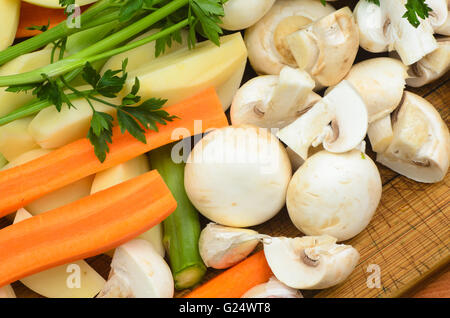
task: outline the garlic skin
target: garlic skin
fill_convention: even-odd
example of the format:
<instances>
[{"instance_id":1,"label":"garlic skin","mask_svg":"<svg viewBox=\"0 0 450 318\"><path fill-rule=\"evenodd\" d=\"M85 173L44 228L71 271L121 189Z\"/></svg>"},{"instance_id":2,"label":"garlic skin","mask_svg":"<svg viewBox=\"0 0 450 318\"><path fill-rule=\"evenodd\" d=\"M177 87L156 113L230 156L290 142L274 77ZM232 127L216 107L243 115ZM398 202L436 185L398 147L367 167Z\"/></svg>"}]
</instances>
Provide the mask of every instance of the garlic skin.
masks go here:
<instances>
[{"instance_id":1,"label":"garlic skin","mask_svg":"<svg viewBox=\"0 0 450 318\"><path fill-rule=\"evenodd\" d=\"M255 231L249 229L245 229L222 226L214 223L209 223L201 232L199 240L199 249L202 259L206 266L218 269L224 269L233 266L247 257L255 248L260 241L262 236Z\"/></svg>"},{"instance_id":2,"label":"garlic skin","mask_svg":"<svg viewBox=\"0 0 450 318\"><path fill-rule=\"evenodd\" d=\"M252 288L245 293L241 298L303 298L303 296L299 290L290 287L286 285L281 282L273 275L268 282L258 285Z\"/></svg>"}]
</instances>

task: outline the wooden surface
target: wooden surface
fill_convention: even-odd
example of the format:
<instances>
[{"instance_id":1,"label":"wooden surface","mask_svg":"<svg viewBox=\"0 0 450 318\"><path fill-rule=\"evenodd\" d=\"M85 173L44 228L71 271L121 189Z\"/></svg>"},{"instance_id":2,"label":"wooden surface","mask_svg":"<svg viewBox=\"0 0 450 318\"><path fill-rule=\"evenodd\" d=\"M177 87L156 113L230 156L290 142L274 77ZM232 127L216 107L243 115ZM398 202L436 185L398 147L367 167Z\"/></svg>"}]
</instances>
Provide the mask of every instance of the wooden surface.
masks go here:
<instances>
[{"instance_id":1,"label":"wooden surface","mask_svg":"<svg viewBox=\"0 0 450 318\"><path fill-rule=\"evenodd\" d=\"M348 280L339 286L318 292L304 292L305 297L398 297L402 296L429 297L450 297L450 273L449 269L450 257L449 213L450 191L450 173L442 182L434 184L417 183L397 174L378 164L383 182L383 193L381 201L374 217L367 228L356 237L346 242L354 246L361 254L360 262ZM435 106L448 126L450 126L450 77L448 73L445 77L436 82L419 89L406 88L424 97ZM302 235L290 222L287 212L283 210L276 217L255 229L266 234L292 237ZM87 260L104 278L108 276L110 257L101 255ZM367 271L369 266L379 266L381 283L380 288L369 288L366 284L372 273ZM19 297L40 297L25 287L19 281L12 285ZM206 280L220 272L215 270L210 270L204 280ZM358 60L368 58L366 53L358 55ZM9 222L3 218L0 222L0 228ZM252 73L247 73L247 78L251 77ZM177 293L178 297L184 293ZM374 155L369 153L373 159Z\"/></svg>"}]
</instances>

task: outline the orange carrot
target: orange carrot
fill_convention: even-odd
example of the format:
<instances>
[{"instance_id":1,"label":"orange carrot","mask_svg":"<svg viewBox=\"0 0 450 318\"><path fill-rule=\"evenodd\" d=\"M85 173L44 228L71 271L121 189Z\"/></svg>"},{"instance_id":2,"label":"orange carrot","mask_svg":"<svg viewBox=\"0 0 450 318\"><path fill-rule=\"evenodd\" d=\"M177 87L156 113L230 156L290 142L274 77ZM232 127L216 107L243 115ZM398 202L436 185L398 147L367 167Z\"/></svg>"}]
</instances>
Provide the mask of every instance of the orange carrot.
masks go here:
<instances>
[{"instance_id":1,"label":"orange carrot","mask_svg":"<svg viewBox=\"0 0 450 318\"><path fill-rule=\"evenodd\" d=\"M19 24L16 35L16 38L20 38L33 36L42 32L35 30L28 30L27 27L43 25L47 25L50 21L50 28L55 26L66 19L66 15L64 14L64 10L60 9L51 9L33 5L22 1L21 8Z\"/></svg>"},{"instance_id":2,"label":"orange carrot","mask_svg":"<svg viewBox=\"0 0 450 318\"><path fill-rule=\"evenodd\" d=\"M177 204L158 172L155 170L57 209L38 215L0 230L0 286L8 284L24 277L53 267L100 254L118 246L148 230L162 221L175 210Z\"/></svg>"},{"instance_id":3,"label":"orange carrot","mask_svg":"<svg viewBox=\"0 0 450 318\"><path fill-rule=\"evenodd\" d=\"M159 131L146 131L147 144L142 143L127 133L121 135L119 127L115 127L113 135L113 142L110 146L110 151L104 163L100 163L94 153L93 147L88 140L84 138L62 147L42 157L22 165L0 172L0 217L11 213L44 195L83 178L132 159L151 150L193 134L196 120L201 120L201 131L195 131L195 133L203 132L207 129L225 127L228 123L215 89L211 88L183 102L165 108L170 114L179 117L166 125L158 125ZM177 133L177 128L181 128L186 135L182 136Z\"/></svg>"},{"instance_id":4,"label":"orange carrot","mask_svg":"<svg viewBox=\"0 0 450 318\"><path fill-rule=\"evenodd\" d=\"M250 289L257 285L267 282L272 274L271 270L267 263L263 251L256 253L245 260L220 274L194 290L185 296L185 298L239 298Z\"/></svg>"}]
</instances>

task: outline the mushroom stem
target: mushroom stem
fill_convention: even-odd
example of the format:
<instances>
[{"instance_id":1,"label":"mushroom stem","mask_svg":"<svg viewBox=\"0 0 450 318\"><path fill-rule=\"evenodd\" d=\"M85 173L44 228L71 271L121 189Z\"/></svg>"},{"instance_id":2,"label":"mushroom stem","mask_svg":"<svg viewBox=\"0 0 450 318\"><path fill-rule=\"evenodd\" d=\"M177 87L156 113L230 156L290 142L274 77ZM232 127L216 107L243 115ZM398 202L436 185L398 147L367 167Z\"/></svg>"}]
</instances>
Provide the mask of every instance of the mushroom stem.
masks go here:
<instances>
[{"instance_id":1,"label":"mushroom stem","mask_svg":"<svg viewBox=\"0 0 450 318\"><path fill-rule=\"evenodd\" d=\"M301 252L301 259L305 265L312 267L317 267L319 264L320 255L318 254L314 254L312 249L311 248L309 249L303 249Z\"/></svg>"},{"instance_id":2,"label":"mushroom stem","mask_svg":"<svg viewBox=\"0 0 450 318\"><path fill-rule=\"evenodd\" d=\"M392 141L393 137L393 133L391 119L390 115L386 116L373 122L369 126L368 131L368 135L372 148L373 152L382 152L386 150L389 145Z\"/></svg>"}]
</instances>

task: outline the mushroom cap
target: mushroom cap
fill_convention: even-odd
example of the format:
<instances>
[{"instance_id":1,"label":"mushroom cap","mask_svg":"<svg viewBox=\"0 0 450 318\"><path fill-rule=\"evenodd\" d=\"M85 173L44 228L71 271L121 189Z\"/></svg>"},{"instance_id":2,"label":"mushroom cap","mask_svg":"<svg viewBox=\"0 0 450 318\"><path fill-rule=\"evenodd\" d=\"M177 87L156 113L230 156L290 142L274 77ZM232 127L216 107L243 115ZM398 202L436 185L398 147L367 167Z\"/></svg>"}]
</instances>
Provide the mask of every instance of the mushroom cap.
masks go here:
<instances>
[{"instance_id":1,"label":"mushroom cap","mask_svg":"<svg viewBox=\"0 0 450 318\"><path fill-rule=\"evenodd\" d=\"M223 226L213 223L209 223L201 232L199 240L199 252L206 266L218 269L224 269L232 266L243 260L245 258L253 251L259 242L259 235L256 231L248 229L236 228Z\"/></svg>"},{"instance_id":2,"label":"mushroom cap","mask_svg":"<svg viewBox=\"0 0 450 318\"><path fill-rule=\"evenodd\" d=\"M349 81L358 92L364 101L367 108L370 123L379 119L391 113L399 104L402 98L405 85L405 81L408 76L407 71L407 67L401 61L391 58L383 57L365 60L354 65L344 79Z\"/></svg>"},{"instance_id":3,"label":"mushroom cap","mask_svg":"<svg viewBox=\"0 0 450 318\"><path fill-rule=\"evenodd\" d=\"M412 76L406 80L407 85L414 87L420 87L430 83L434 81L444 75L450 68L450 37L444 38L437 38L438 48L411 66L408 73Z\"/></svg>"},{"instance_id":4,"label":"mushroom cap","mask_svg":"<svg viewBox=\"0 0 450 318\"><path fill-rule=\"evenodd\" d=\"M245 293L241 298L303 298L301 292L282 283L273 275L268 282L258 285L252 288Z\"/></svg>"},{"instance_id":5,"label":"mushroom cap","mask_svg":"<svg viewBox=\"0 0 450 318\"><path fill-rule=\"evenodd\" d=\"M322 86L330 86L335 85L343 79L352 66L357 54L359 47L359 30L356 24L351 11L348 7L344 7L319 19L303 29L292 34L287 37L288 44L297 63L300 69L304 69Z\"/></svg>"},{"instance_id":6,"label":"mushroom cap","mask_svg":"<svg viewBox=\"0 0 450 318\"><path fill-rule=\"evenodd\" d=\"M174 282L170 268L162 257L149 242L141 239L134 239L116 248L111 265L111 274L99 297L141 298L169 298L173 297L174 291Z\"/></svg>"},{"instance_id":7,"label":"mushroom cap","mask_svg":"<svg viewBox=\"0 0 450 318\"><path fill-rule=\"evenodd\" d=\"M222 20L222 24L221 26L223 29L233 31L245 29L253 25L258 21L268 12L275 2L275 0L228 0L224 5L224 10L225 14Z\"/></svg>"},{"instance_id":8,"label":"mushroom cap","mask_svg":"<svg viewBox=\"0 0 450 318\"><path fill-rule=\"evenodd\" d=\"M385 152L377 154L377 161L398 173L419 182L432 183L443 180L448 170L450 157L450 139L448 127L432 104L425 99L417 95L410 92L405 92L403 101L397 112L393 117L393 127L394 137L391 143Z\"/></svg>"},{"instance_id":9,"label":"mushroom cap","mask_svg":"<svg viewBox=\"0 0 450 318\"><path fill-rule=\"evenodd\" d=\"M338 241L350 239L362 231L369 223L380 201L382 189L380 174L374 162L366 155L356 149L346 153L336 154L325 151L319 152L307 159L303 165L296 171L289 184L286 201L289 215L293 223L299 230L308 235L321 235L326 234L336 237Z\"/></svg>"},{"instance_id":10,"label":"mushroom cap","mask_svg":"<svg viewBox=\"0 0 450 318\"><path fill-rule=\"evenodd\" d=\"M291 54L286 42L285 37L316 20L335 11L331 5L323 6L319 1L311 0L278 0L272 7L263 18L245 31L245 40L248 51L250 63L255 71L259 74L277 75L281 71L282 67L287 65L292 67L296 67L296 62Z\"/></svg>"},{"instance_id":11,"label":"mushroom cap","mask_svg":"<svg viewBox=\"0 0 450 318\"><path fill-rule=\"evenodd\" d=\"M265 114L262 110L268 102L279 82L279 76L275 75L266 75L253 78L247 82L239 89L234 98L230 111L231 121L233 125L249 124L265 128L281 128L287 126L298 118L305 110L309 108L321 99L319 95L311 91L306 97L299 100L298 111L293 110L287 117L279 120L271 118Z\"/></svg>"},{"instance_id":12,"label":"mushroom cap","mask_svg":"<svg viewBox=\"0 0 450 318\"><path fill-rule=\"evenodd\" d=\"M277 279L286 285L292 288L303 289L324 289L338 284L345 280L353 271L359 260L359 254L356 249L348 245L335 244L336 240L329 236L325 235L323 236L308 236L293 238L280 237L272 239L271 243L265 244L264 249L265 256L270 268ZM307 259L313 255L314 260Z\"/></svg>"},{"instance_id":13,"label":"mushroom cap","mask_svg":"<svg viewBox=\"0 0 450 318\"><path fill-rule=\"evenodd\" d=\"M448 2L450 2L450 1L446 0L426 0L426 4L433 10L429 13L429 18L427 19L430 23L434 30L436 31L445 24L449 16L448 11Z\"/></svg>"},{"instance_id":14,"label":"mushroom cap","mask_svg":"<svg viewBox=\"0 0 450 318\"><path fill-rule=\"evenodd\" d=\"M201 214L213 221L223 225L237 227L246 227L255 225L265 222L279 212L284 205L286 192L291 175L291 166L286 151L278 139L266 129L248 125L249 126L232 126L214 130L197 143L188 158L185 170L185 187L188 197Z\"/></svg>"},{"instance_id":15,"label":"mushroom cap","mask_svg":"<svg viewBox=\"0 0 450 318\"><path fill-rule=\"evenodd\" d=\"M360 0L355 7L353 11L356 22L359 28L359 42L361 47L367 51L374 53L385 52L388 50L389 44L389 40L385 35L387 25L385 25L386 17L384 13L377 4L364 0Z\"/></svg>"}]
</instances>

